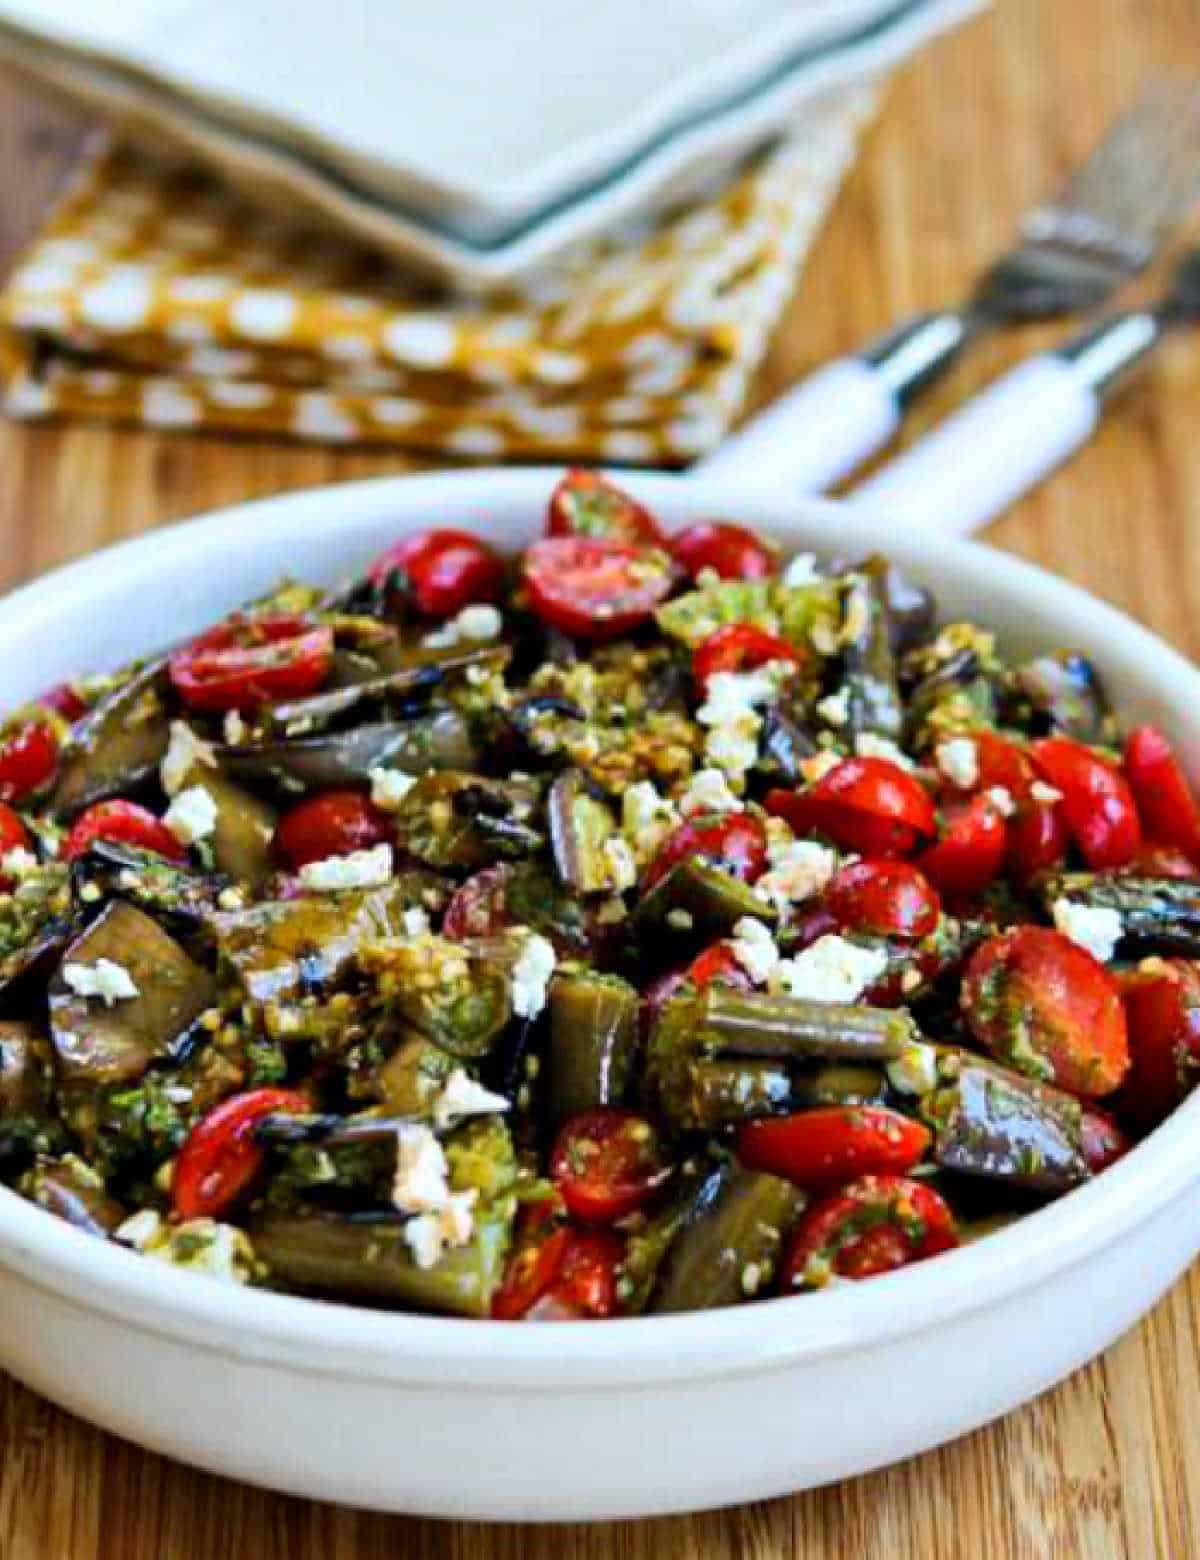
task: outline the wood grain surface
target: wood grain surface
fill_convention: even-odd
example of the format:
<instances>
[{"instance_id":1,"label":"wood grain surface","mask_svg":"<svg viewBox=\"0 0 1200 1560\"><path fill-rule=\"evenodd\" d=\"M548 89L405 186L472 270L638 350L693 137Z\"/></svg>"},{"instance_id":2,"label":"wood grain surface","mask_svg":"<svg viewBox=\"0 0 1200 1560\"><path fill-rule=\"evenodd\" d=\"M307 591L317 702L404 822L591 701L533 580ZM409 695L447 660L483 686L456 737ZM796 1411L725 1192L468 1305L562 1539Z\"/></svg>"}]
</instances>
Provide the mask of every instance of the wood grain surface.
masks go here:
<instances>
[{"instance_id":1,"label":"wood grain surface","mask_svg":"<svg viewBox=\"0 0 1200 1560\"><path fill-rule=\"evenodd\" d=\"M688 1518L571 1528L461 1526L364 1514L273 1495L192 1472L104 1435L0 1379L0 1560L208 1560L212 1556L304 1560L407 1556L494 1560L775 1560L779 1557L991 1557L1200 1555L1200 1368L1197 1351L1200 1274L1193 1273L1100 1361L994 1427L881 1474L789 1499ZM819 245L760 382L761 399L909 311L956 300L986 257L1005 242L1019 212L1065 173L1150 70L1200 71L1200 11L1195 0L996 0L995 11L932 49L893 83L878 125ZM1159 358L1081 458L992 528L991 541L1042 562L1132 612L1193 656L1200 648L1200 341L1181 335ZM44 430L0 426L0 587L109 541L211 506L308 484L402 467L394 457L74 426ZM0 248L7 256L24 237L75 155L80 128L0 81ZM967 362L913 424L929 421L1042 337L1029 331L996 343ZM855 1411L872 1413L869 1382Z\"/></svg>"}]
</instances>

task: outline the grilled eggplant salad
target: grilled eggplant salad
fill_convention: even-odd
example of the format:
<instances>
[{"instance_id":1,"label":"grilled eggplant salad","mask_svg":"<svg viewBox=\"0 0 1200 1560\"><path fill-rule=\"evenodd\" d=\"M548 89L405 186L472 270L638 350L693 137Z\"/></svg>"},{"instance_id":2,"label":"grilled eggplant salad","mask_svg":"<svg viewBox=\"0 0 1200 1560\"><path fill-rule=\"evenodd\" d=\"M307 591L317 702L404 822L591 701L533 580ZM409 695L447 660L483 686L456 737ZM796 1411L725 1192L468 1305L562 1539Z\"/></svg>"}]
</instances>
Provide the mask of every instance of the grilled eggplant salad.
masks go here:
<instances>
[{"instance_id":1,"label":"grilled eggplant salad","mask_svg":"<svg viewBox=\"0 0 1200 1560\"><path fill-rule=\"evenodd\" d=\"M255 1285L388 1307L505 1319L601 1318L729 1305L877 1276L975 1238L1096 1176L1177 1105L1200 1070L1200 813L1164 736L1150 726L1119 734L1094 666L1070 650L1006 662L986 626L938 620L933 600L885 559L782 558L768 541L733 523L699 524L669 539L646 509L598 476L572 471L551 495L545 536L509 560L465 532L433 529L405 539L335 594L290 583L164 654L56 688L9 719L0 736L0 1175L50 1214L152 1260Z\"/></svg>"}]
</instances>

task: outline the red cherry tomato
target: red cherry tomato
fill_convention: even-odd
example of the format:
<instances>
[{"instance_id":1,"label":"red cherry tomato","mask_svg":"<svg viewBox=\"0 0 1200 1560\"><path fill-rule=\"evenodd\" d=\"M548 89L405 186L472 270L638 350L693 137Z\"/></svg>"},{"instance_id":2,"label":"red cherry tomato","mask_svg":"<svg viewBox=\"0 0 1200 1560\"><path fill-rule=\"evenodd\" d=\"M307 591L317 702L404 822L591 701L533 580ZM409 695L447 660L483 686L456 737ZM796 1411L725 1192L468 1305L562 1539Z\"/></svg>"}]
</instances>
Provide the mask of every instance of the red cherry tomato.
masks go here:
<instances>
[{"instance_id":1,"label":"red cherry tomato","mask_svg":"<svg viewBox=\"0 0 1200 1560\"><path fill-rule=\"evenodd\" d=\"M233 1095L208 1111L192 1129L175 1160L171 1190L173 1211L183 1220L204 1217L218 1217L241 1197L256 1177L266 1157L266 1149L254 1138L254 1127L265 1115L307 1113L311 1107L305 1096L291 1089L263 1088Z\"/></svg>"},{"instance_id":2,"label":"red cherry tomato","mask_svg":"<svg viewBox=\"0 0 1200 1560\"><path fill-rule=\"evenodd\" d=\"M620 541L569 537L551 537L530 545L523 557L523 576L533 610L542 621L570 635L591 640L609 639L625 633L645 622L671 589L672 572L668 556L659 550Z\"/></svg>"},{"instance_id":3,"label":"red cherry tomato","mask_svg":"<svg viewBox=\"0 0 1200 1560\"><path fill-rule=\"evenodd\" d=\"M987 795L977 795L966 801L949 802L945 807L943 828L939 839L917 856L917 865L941 892L953 898L969 897L982 891L1001 873L1005 862L1007 835L1005 820Z\"/></svg>"},{"instance_id":4,"label":"red cherry tomato","mask_svg":"<svg viewBox=\"0 0 1200 1560\"><path fill-rule=\"evenodd\" d=\"M847 758L805 791L770 790L764 804L768 812L784 817L797 834L822 833L842 848L873 857L885 858L905 855L915 847L918 837L936 833L936 818L932 800L917 780L898 765L884 758Z\"/></svg>"},{"instance_id":5,"label":"red cherry tomato","mask_svg":"<svg viewBox=\"0 0 1200 1560\"><path fill-rule=\"evenodd\" d=\"M666 839L645 872L644 887L650 889L679 863L694 856L702 857L745 882L753 882L765 871L767 863L766 828L756 816L743 812L716 816L699 816L679 825Z\"/></svg>"},{"instance_id":6,"label":"red cherry tomato","mask_svg":"<svg viewBox=\"0 0 1200 1560\"><path fill-rule=\"evenodd\" d=\"M960 1244L950 1208L936 1191L919 1181L896 1175L867 1175L816 1203L803 1217L792 1238L781 1274L784 1293L819 1285L829 1272L844 1278L863 1280L936 1255Z\"/></svg>"},{"instance_id":7,"label":"red cherry tomato","mask_svg":"<svg viewBox=\"0 0 1200 1560\"><path fill-rule=\"evenodd\" d=\"M372 847L392 840L392 830L385 815L363 794L352 790L335 790L324 792L296 804L278 822L273 841L273 852L283 866L295 872L308 863Z\"/></svg>"},{"instance_id":8,"label":"red cherry tomato","mask_svg":"<svg viewBox=\"0 0 1200 1560\"><path fill-rule=\"evenodd\" d=\"M612 539L661 547L667 546L664 534L652 514L623 490L596 472L573 467L564 476L552 492L547 512L547 534L551 536L571 536Z\"/></svg>"},{"instance_id":9,"label":"red cherry tomato","mask_svg":"<svg viewBox=\"0 0 1200 1560\"><path fill-rule=\"evenodd\" d=\"M702 690L709 678L719 672L742 672L752 670L772 662L799 664L801 659L795 648L782 638L747 624L728 624L718 629L698 646L693 655L693 677Z\"/></svg>"},{"instance_id":10,"label":"red cherry tomato","mask_svg":"<svg viewBox=\"0 0 1200 1560\"><path fill-rule=\"evenodd\" d=\"M742 1126L737 1137L737 1156L746 1167L786 1178L803 1187L823 1187L839 1184L863 1174L904 1174L923 1158L933 1138L928 1128L889 1108L870 1106L817 1107L794 1115L750 1121Z\"/></svg>"},{"instance_id":11,"label":"red cherry tomato","mask_svg":"<svg viewBox=\"0 0 1200 1560\"><path fill-rule=\"evenodd\" d=\"M376 559L367 569L367 579L386 595L393 591L399 599L411 601L422 615L435 618L449 618L471 603L495 601L504 585L505 571L503 560L488 544L469 532L451 529L432 529L400 540Z\"/></svg>"},{"instance_id":12,"label":"red cherry tomato","mask_svg":"<svg viewBox=\"0 0 1200 1560\"><path fill-rule=\"evenodd\" d=\"M1098 1174L1124 1155L1132 1146L1129 1138L1112 1115L1098 1107L1088 1106L1083 1109L1081 1120L1081 1150L1092 1174Z\"/></svg>"},{"instance_id":13,"label":"red cherry tomato","mask_svg":"<svg viewBox=\"0 0 1200 1560\"><path fill-rule=\"evenodd\" d=\"M77 721L90 707L79 695L70 682L64 682L54 686L42 694L35 702L42 707L54 712L70 723Z\"/></svg>"},{"instance_id":14,"label":"red cherry tomato","mask_svg":"<svg viewBox=\"0 0 1200 1560\"><path fill-rule=\"evenodd\" d=\"M0 802L0 857L15 849L30 849L32 842L29 834L19 815L7 804ZM13 880L6 875L0 873L0 891L7 892L13 887Z\"/></svg>"},{"instance_id":15,"label":"red cherry tomato","mask_svg":"<svg viewBox=\"0 0 1200 1560\"><path fill-rule=\"evenodd\" d=\"M607 1318L618 1310L617 1278L625 1253L625 1243L611 1231L602 1229L572 1230L568 1234L555 1279L546 1293L546 1301L555 1307L555 1313L561 1319Z\"/></svg>"},{"instance_id":16,"label":"red cherry tomato","mask_svg":"<svg viewBox=\"0 0 1200 1560\"><path fill-rule=\"evenodd\" d=\"M972 955L960 993L960 1005L971 1032L984 1048L1013 1068L1085 1097L1100 1097L1118 1088L1129 1066L1129 1047L1119 990L1112 976L1092 955L1055 930L1025 923L988 938Z\"/></svg>"},{"instance_id":17,"label":"red cherry tomato","mask_svg":"<svg viewBox=\"0 0 1200 1560\"><path fill-rule=\"evenodd\" d=\"M60 853L65 860L73 860L87 851L95 840L114 841L154 852L172 861L181 862L187 861L187 849L159 818L141 805L121 799L115 799L94 804L78 816L64 840Z\"/></svg>"},{"instance_id":18,"label":"red cherry tomato","mask_svg":"<svg viewBox=\"0 0 1200 1560\"><path fill-rule=\"evenodd\" d=\"M686 979L702 991L715 982L746 991L753 989L753 983L748 973L738 961L728 941L718 941L705 950L691 963L686 972Z\"/></svg>"},{"instance_id":19,"label":"red cherry tomato","mask_svg":"<svg viewBox=\"0 0 1200 1560\"><path fill-rule=\"evenodd\" d=\"M172 654L168 664L171 682L182 701L192 708L210 711L247 710L278 700L302 697L319 689L327 678L334 646L332 629L291 613L253 617L235 616L217 625Z\"/></svg>"},{"instance_id":20,"label":"red cherry tomato","mask_svg":"<svg viewBox=\"0 0 1200 1560\"><path fill-rule=\"evenodd\" d=\"M1200 878L1200 869L1192 859L1176 847L1144 840L1130 866L1131 871L1139 876L1162 877L1186 880Z\"/></svg>"},{"instance_id":21,"label":"red cherry tomato","mask_svg":"<svg viewBox=\"0 0 1200 1560\"><path fill-rule=\"evenodd\" d=\"M940 902L937 893L923 873L907 863L885 860L856 862L842 868L831 881L826 891L826 903L842 929L860 931L881 936L921 938L934 930L939 920Z\"/></svg>"},{"instance_id":22,"label":"red cherry tomato","mask_svg":"<svg viewBox=\"0 0 1200 1560\"><path fill-rule=\"evenodd\" d=\"M1116 1102L1119 1117L1140 1134L1153 1129L1173 1110L1200 1079L1200 969L1189 960L1165 959L1146 962L1123 981L1123 1000L1127 1020L1131 1063L1130 1071Z\"/></svg>"},{"instance_id":23,"label":"red cherry tomato","mask_svg":"<svg viewBox=\"0 0 1200 1560\"><path fill-rule=\"evenodd\" d=\"M533 1305L547 1292L560 1271L570 1233L564 1222L561 1200L556 1196L521 1205L517 1218L514 1245L503 1279L492 1300L492 1317L501 1320L516 1320L525 1316Z\"/></svg>"},{"instance_id":24,"label":"red cherry tomato","mask_svg":"<svg viewBox=\"0 0 1200 1560\"><path fill-rule=\"evenodd\" d=\"M724 580L751 580L769 577L777 571L778 559L773 550L750 529L727 522L702 522L686 528L674 538L672 551L678 562L694 579L702 570L711 569Z\"/></svg>"},{"instance_id":25,"label":"red cherry tomato","mask_svg":"<svg viewBox=\"0 0 1200 1560\"><path fill-rule=\"evenodd\" d=\"M40 721L28 721L11 728L0 737L0 800L8 802L20 801L48 783L55 772L58 756L58 742L50 725Z\"/></svg>"},{"instance_id":26,"label":"red cherry tomato","mask_svg":"<svg viewBox=\"0 0 1200 1560\"><path fill-rule=\"evenodd\" d=\"M1135 856L1141 841L1141 830L1132 794L1124 778L1114 766L1085 745L1068 738L1047 738L1034 743L1030 751L1040 775L1063 794L1061 805L1068 830L1091 868L1098 871L1126 866Z\"/></svg>"},{"instance_id":27,"label":"red cherry tomato","mask_svg":"<svg viewBox=\"0 0 1200 1560\"><path fill-rule=\"evenodd\" d=\"M1125 748L1124 767L1144 831L1148 838L1158 843L1175 847L1195 863L1200 863L1200 809L1169 743L1163 733L1153 726L1143 725L1130 732Z\"/></svg>"},{"instance_id":28,"label":"red cherry tomato","mask_svg":"<svg viewBox=\"0 0 1200 1560\"><path fill-rule=\"evenodd\" d=\"M1014 743L994 733L985 731L975 734L979 771L978 790L986 792L998 787L1008 792L1016 810L1006 820L1006 865L1018 884L1024 884L1037 874L1058 865L1065 855L1069 841L1067 826L1059 803L1040 800L1034 795L1037 773L1029 756Z\"/></svg>"},{"instance_id":29,"label":"red cherry tomato","mask_svg":"<svg viewBox=\"0 0 1200 1560\"><path fill-rule=\"evenodd\" d=\"M456 940L491 936L515 924L507 906L507 890L514 871L510 865L503 863L483 870L466 880L452 895L444 915L441 930L443 936Z\"/></svg>"},{"instance_id":30,"label":"red cherry tomato","mask_svg":"<svg viewBox=\"0 0 1200 1560\"><path fill-rule=\"evenodd\" d=\"M598 1107L570 1117L559 1130L550 1158L550 1175L570 1214L586 1224L609 1224L644 1206L669 1179L672 1167L665 1158L652 1122L635 1112L608 1107Z\"/></svg>"}]
</instances>

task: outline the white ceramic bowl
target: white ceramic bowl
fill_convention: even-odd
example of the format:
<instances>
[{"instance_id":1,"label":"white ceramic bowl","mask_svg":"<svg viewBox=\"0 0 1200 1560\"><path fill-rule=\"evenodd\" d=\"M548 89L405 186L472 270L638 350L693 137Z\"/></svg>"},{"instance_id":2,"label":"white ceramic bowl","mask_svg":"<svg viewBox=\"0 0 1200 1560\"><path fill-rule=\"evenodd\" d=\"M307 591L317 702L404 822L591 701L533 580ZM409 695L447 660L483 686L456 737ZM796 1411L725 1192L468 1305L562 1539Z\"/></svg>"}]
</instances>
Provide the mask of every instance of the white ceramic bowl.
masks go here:
<instances>
[{"instance_id":1,"label":"white ceramic bowl","mask_svg":"<svg viewBox=\"0 0 1200 1560\"><path fill-rule=\"evenodd\" d=\"M155 1449L222 1473L310 1496L393 1510L468 1518L577 1519L660 1513L766 1497L862 1472L961 1434L1028 1399L1103 1349L1157 1299L1200 1248L1199 1095L1121 1163L1067 1198L978 1244L888 1277L815 1295L686 1316L530 1326L388 1314L231 1287L171 1270L77 1232L6 1190L0 1193L0 1365L86 1418ZM512 548L536 533L555 472L523 470L386 480L294 495L234 509L118 546L39 581L0 602L0 707L74 672L106 665L194 630L284 573L333 581L405 531L433 523L472 526ZM1094 598L1023 563L979 546L930 534L906 536L823 501L765 503L735 481L648 475L629 484L671 522L724 512L765 525L789 545L842 550L881 547L937 591L944 610L992 623L1009 646L1073 644L1096 656L1123 715L1160 721L1178 741L1194 779L1200 777L1200 674L1161 642Z\"/></svg>"}]
</instances>

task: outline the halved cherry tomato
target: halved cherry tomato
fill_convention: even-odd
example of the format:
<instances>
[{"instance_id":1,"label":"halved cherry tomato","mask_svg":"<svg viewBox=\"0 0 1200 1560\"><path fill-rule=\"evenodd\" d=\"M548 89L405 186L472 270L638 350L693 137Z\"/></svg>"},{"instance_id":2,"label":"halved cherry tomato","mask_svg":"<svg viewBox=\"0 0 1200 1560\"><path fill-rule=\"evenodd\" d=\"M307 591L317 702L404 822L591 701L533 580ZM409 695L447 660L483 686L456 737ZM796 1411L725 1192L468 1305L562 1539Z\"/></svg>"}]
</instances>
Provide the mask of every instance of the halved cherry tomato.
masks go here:
<instances>
[{"instance_id":1,"label":"halved cherry tomato","mask_svg":"<svg viewBox=\"0 0 1200 1560\"><path fill-rule=\"evenodd\" d=\"M75 723L90 707L79 695L70 682L63 682L55 685L37 698L37 704L61 716L70 723Z\"/></svg>"},{"instance_id":2,"label":"halved cherry tomato","mask_svg":"<svg viewBox=\"0 0 1200 1560\"><path fill-rule=\"evenodd\" d=\"M985 793L997 787L1007 791L1016 809L1006 820L1006 861L1008 869L1018 884L1024 884L1037 874L1056 866L1065 855L1069 841L1067 826L1059 802L1040 800L1034 793L1037 773L1029 756L1013 742L992 732L985 731L975 734L979 771L978 790Z\"/></svg>"},{"instance_id":3,"label":"halved cherry tomato","mask_svg":"<svg viewBox=\"0 0 1200 1560\"><path fill-rule=\"evenodd\" d=\"M750 1121L741 1126L737 1139L737 1156L746 1167L786 1178L803 1187L823 1187L841 1183L863 1174L905 1174L924 1157L933 1138L928 1128L896 1111L877 1106L836 1106L816 1108L788 1116Z\"/></svg>"},{"instance_id":4,"label":"halved cherry tomato","mask_svg":"<svg viewBox=\"0 0 1200 1560\"><path fill-rule=\"evenodd\" d=\"M457 888L446 907L441 929L442 936L456 940L491 936L514 924L507 907L507 890L513 871L511 865L502 863L474 874Z\"/></svg>"},{"instance_id":5,"label":"halved cherry tomato","mask_svg":"<svg viewBox=\"0 0 1200 1560\"><path fill-rule=\"evenodd\" d=\"M1124 767L1145 834L1155 842L1176 847L1195 863L1200 863L1200 809L1169 743L1163 733L1153 726L1143 724L1130 733L1125 746Z\"/></svg>"},{"instance_id":6,"label":"halved cherry tomato","mask_svg":"<svg viewBox=\"0 0 1200 1560\"><path fill-rule=\"evenodd\" d=\"M545 623L570 635L591 640L608 639L627 632L647 620L672 587L672 570L668 556L659 550L616 540L553 536L530 545L523 556L523 578L533 610Z\"/></svg>"},{"instance_id":7,"label":"halved cherry tomato","mask_svg":"<svg viewBox=\"0 0 1200 1560\"><path fill-rule=\"evenodd\" d=\"M604 1229L572 1230L568 1230L568 1238L559 1264L557 1276L546 1293L545 1300L556 1305L559 1319L607 1318L618 1309L617 1278L625 1253L625 1244L615 1233Z\"/></svg>"},{"instance_id":8,"label":"halved cherry tomato","mask_svg":"<svg viewBox=\"0 0 1200 1560\"><path fill-rule=\"evenodd\" d=\"M1161 1123L1200 1079L1200 970L1193 962L1181 959L1149 960L1123 980L1123 998L1128 1027L1131 1068L1115 1104L1120 1118L1141 1135Z\"/></svg>"},{"instance_id":9,"label":"halved cherry tomato","mask_svg":"<svg viewBox=\"0 0 1200 1560\"><path fill-rule=\"evenodd\" d=\"M698 955L687 968L686 979L702 991L715 982L747 991L752 989L753 983L748 973L738 961L728 941L718 941Z\"/></svg>"},{"instance_id":10,"label":"halved cherry tomato","mask_svg":"<svg viewBox=\"0 0 1200 1560\"><path fill-rule=\"evenodd\" d=\"M960 1006L971 1032L983 1047L1013 1068L1085 1097L1109 1095L1119 1086L1129 1067L1129 1047L1119 988L1110 974L1092 955L1055 930L1024 923L991 937L976 950L967 968L960 994Z\"/></svg>"},{"instance_id":11,"label":"halved cherry tomato","mask_svg":"<svg viewBox=\"0 0 1200 1560\"><path fill-rule=\"evenodd\" d=\"M1139 876L1174 878L1184 880L1200 878L1200 869L1191 858L1174 846L1161 844L1148 840L1144 840L1128 869Z\"/></svg>"},{"instance_id":12,"label":"halved cherry tomato","mask_svg":"<svg viewBox=\"0 0 1200 1560\"><path fill-rule=\"evenodd\" d=\"M728 624L718 629L698 646L693 655L693 677L702 690L709 678L719 672L742 672L752 670L772 662L799 664L801 658L795 648L784 639L748 624Z\"/></svg>"},{"instance_id":13,"label":"halved cherry tomato","mask_svg":"<svg viewBox=\"0 0 1200 1560\"><path fill-rule=\"evenodd\" d=\"M561 1199L556 1195L521 1205L517 1217L513 1250L508 1260L503 1280L492 1299L492 1317L501 1320L518 1320L548 1291L560 1271L570 1232L563 1221L564 1215Z\"/></svg>"},{"instance_id":14,"label":"halved cherry tomato","mask_svg":"<svg viewBox=\"0 0 1200 1560\"><path fill-rule=\"evenodd\" d=\"M767 863L766 830L759 818L749 813L742 812L716 816L699 815L678 826L666 839L644 874L644 888L650 889L683 860L696 856L702 857L745 882L753 882L765 871Z\"/></svg>"},{"instance_id":15,"label":"halved cherry tomato","mask_svg":"<svg viewBox=\"0 0 1200 1560\"><path fill-rule=\"evenodd\" d=\"M655 1128L648 1119L632 1111L599 1106L570 1117L559 1130L550 1158L550 1176L571 1215L588 1224L609 1224L644 1206L671 1176L671 1166L663 1154Z\"/></svg>"},{"instance_id":16,"label":"halved cherry tomato","mask_svg":"<svg viewBox=\"0 0 1200 1560\"><path fill-rule=\"evenodd\" d=\"M7 803L0 802L0 857L15 849L29 849L32 843L28 831L18 814ZM8 892L13 884L13 880L5 874L0 874L0 891Z\"/></svg>"},{"instance_id":17,"label":"halved cherry tomato","mask_svg":"<svg viewBox=\"0 0 1200 1560\"><path fill-rule=\"evenodd\" d=\"M933 1256L960 1244L952 1213L940 1194L919 1181L896 1175L867 1175L816 1203L803 1217L791 1240L781 1275L784 1293L819 1285L829 1272L848 1279L869 1278Z\"/></svg>"},{"instance_id":18,"label":"halved cherry tomato","mask_svg":"<svg viewBox=\"0 0 1200 1560\"><path fill-rule=\"evenodd\" d=\"M262 1088L233 1095L208 1111L193 1127L174 1162L171 1191L173 1211L182 1219L219 1216L247 1191L265 1161L266 1149L254 1138L254 1126L268 1114L305 1114L311 1107L304 1095L291 1089Z\"/></svg>"},{"instance_id":19,"label":"halved cherry tomato","mask_svg":"<svg viewBox=\"0 0 1200 1560\"><path fill-rule=\"evenodd\" d=\"M1124 1155L1132 1146L1131 1141L1112 1115L1098 1107L1088 1106L1083 1109L1081 1120L1081 1151L1090 1171L1094 1174L1098 1174Z\"/></svg>"},{"instance_id":20,"label":"halved cherry tomato","mask_svg":"<svg viewBox=\"0 0 1200 1560\"><path fill-rule=\"evenodd\" d=\"M992 800L984 793L965 801L948 802L943 811L944 820L939 839L916 857L917 866L940 891L950 897L961 898L978 894L1001 873L1005 862L1007 835L1005 820Z\"/></svg>"},{"instance_id":21,"label":"halved cherry tomato","mask_svg":"<svg viewBox=\"0 0 1200 1560\"><path fill-rule=\"evenodd\" d=\"M54 774L58 758L58 742L52 727L43 721L32 720L20 723L0 736L0 800L8 802L20 801L47 784Z\"/></svg>"},{"instance_id":22,"label":"halved cherry tomato","mask_svg":"<svg viewBox=\"0 0 1200 1560\"><path fill-rule=\"evenodd\" d=\"M1100 870L1123 867L1133 859L1141 842L1141 830L1132 793L1122 774L1109 762L1083 744L1068 738L1045 738L1031 745L1031 756L1041 776L1063 794L1061 805L1068 829L1091 869Z\"/></svg>"},{"instance_id":23,"label":"halved cherry tomato","mask_svg":"<svg viewBox=\"0 0 1200 1560\"><path fill-rule=\"evenodd\" d=\"M843 848L878 858L902 856L914 849L919 836L936 833L936 816L931 798L916 779L898 765L886 759L861 757L845 759L808 789L800 791L770 790L764 804L768 812L784 817L797 834L821 833Z\"/></svg>"},{"instance_id":24,"label":"halved cherry tomato","mask_svg":"<svg viewBox=\"0 0 1200 1560\"><path fill-rule=\"evenodd\" d=\"M372 847L392 840L392 829L386 817L365 795L353 790L331 790L308 798L292 807L279 821L272 841L274 854L283 866L294 871L308 863Z\"/></svg>"},{"instance_id":25,"label":"halved cherry tomato","mask_svg":"<svg viewBox=\"0 0 1200 1560\"><path fill-rule=\"evenodd\" d=\"M631 496L597 472L573 467L564 476L552 492L547 512L547 534L551 536L573 536L614 539L663 547L667 545L664 534L652 514Z\"/></svg>"},{"instance_id":26,"label":"halved cherry tomato","mask_svg":"<svg viewBox=\"0 0 1200 1560\"><path fill-rule=\"evenodd\" d=\"M277 614L258 617L235 616L222 622L171 654L168 664L170 680L183 702L197 710L219 711L252 709L276 700L302 697L319 689L328 675L334 644L332 628L293 614Z\"/></svg>"},{"instance_id":27,"label":"halved cherry tomato","mask_svg":"<svg viewBox=\"0 0 1200 1560\"><path fill-rule=\"evenodd\" d=\"M104 840L123 843L154 852L172 861L182 862L187 860L187 850L173 832L152 812L138 804L120 798L94 804L78 816L59 850L63 859L73 860L88 850L95 840Z\"/></svg>"},{"instance_id":28,"label":"halved cherry tomato","mask_svg":"<svg viewBox=\"0 0 1200 1560\"><path fill-rule=\"evenodd\" d=\"M503 587L505 572L503 560L488 544L470 532L452 529L431 529L403 539L381 554L367 569L367 578L386 596L394 592L397 601L411 601L422 615L435 618L449 618L471 603L495 601Z\"/></svg>"},{"instance_id":29,"label":"halved cherry tomato","mask_svg":"<svg viewBox=\"0 0 1200 1560\"><path fill-rule=\"evenodd\" d=\"M855 862L841 869L829 883L825 896L826 904L844 930L857 930L881 936L921 938L937 927L940 911L939 895L923 873L907 863L885 860Z\"/></svg>"},{"instance_id":30,"label":"halved cherry tomato","mask_svg":"<svg viewBox=\"0 0 1200 1560\"><path fill-rule=\"evenodd\" d=\"M675 536L672 547L675 558L694 579L704 569L711 569L723 580L749 580L769 577L777 571L778 561L776 554L762 539L749 529L730 522L698 522Z\"/></svg>"}]
</instances>

